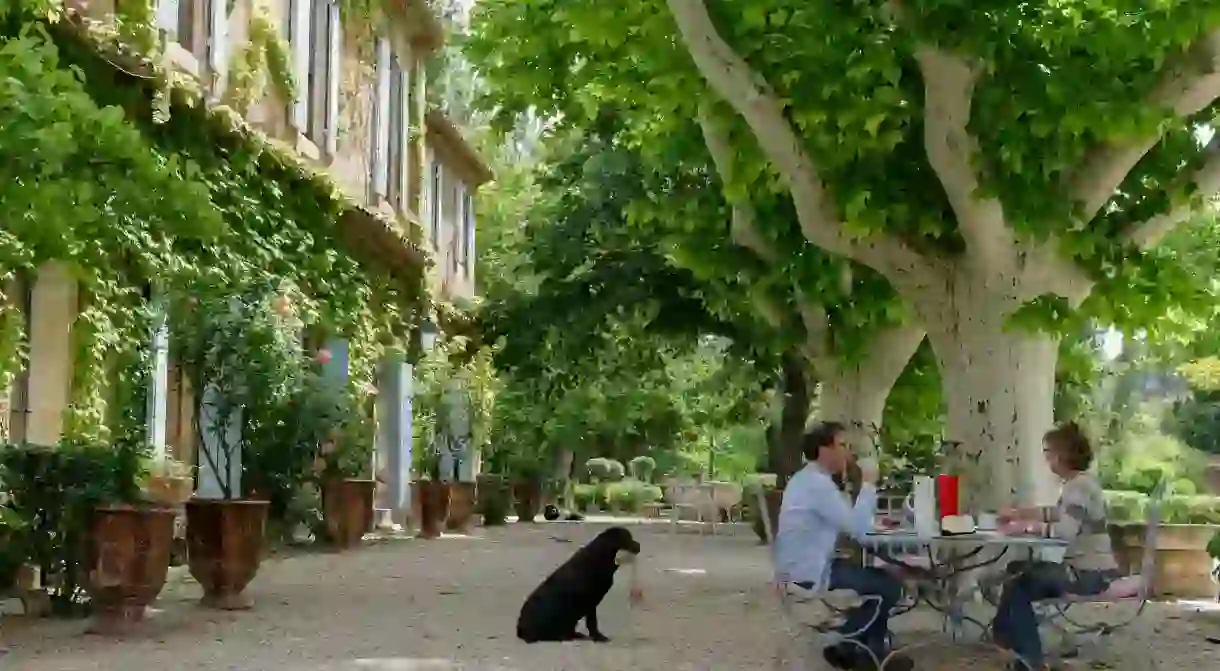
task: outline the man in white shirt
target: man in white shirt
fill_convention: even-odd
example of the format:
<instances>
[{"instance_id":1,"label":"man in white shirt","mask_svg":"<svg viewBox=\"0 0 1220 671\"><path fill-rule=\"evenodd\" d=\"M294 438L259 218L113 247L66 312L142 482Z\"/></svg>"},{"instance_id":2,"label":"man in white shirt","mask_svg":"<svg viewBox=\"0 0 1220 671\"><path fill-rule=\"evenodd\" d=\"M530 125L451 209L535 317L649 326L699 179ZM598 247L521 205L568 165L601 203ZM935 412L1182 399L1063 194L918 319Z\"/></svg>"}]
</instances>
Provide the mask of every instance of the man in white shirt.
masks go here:
<instances>
[{"instance_id":1,"label":"man in white shirt","mask_svg":"<svg viewBox=\"0 0 1220 671\"><path fill-rule=\"evenodd\" d=\"M860 464L862 486L854 506L836 484L833 476L845 474L849 463L848 449L842 440L844 426L838 423L825 421L805 436L802 449L807 465L789 481L784 491L775 544L776 580L813 591L848 590L871 599L850 613L840 632L864 645L880 660L885 660L889 614L902 596L902 583L882 569L863 566L834 556L839 534L844 533L858 540L872 530L877 500L876 481L879 473L875 461L863 460ZM876 664L860 649L850 643L826 648L824 655L827 662L836 669L874 669ZM885 671L910 671L914 665L908 657L894 655L885 665Z\"/></svg>"}]
</instances>

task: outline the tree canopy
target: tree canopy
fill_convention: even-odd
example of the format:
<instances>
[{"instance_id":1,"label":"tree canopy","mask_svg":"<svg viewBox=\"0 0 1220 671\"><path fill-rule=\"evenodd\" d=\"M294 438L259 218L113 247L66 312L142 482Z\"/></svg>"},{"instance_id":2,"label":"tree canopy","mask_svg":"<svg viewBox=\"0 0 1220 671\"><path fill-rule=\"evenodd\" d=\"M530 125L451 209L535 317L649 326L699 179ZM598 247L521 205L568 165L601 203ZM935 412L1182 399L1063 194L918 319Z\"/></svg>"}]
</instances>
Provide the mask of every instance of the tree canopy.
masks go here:
<instances>
[{"instance_id":1,"label":"tree canopy","mask_svg":"<svg viewBox=\"0 0 1220 671\"><path fill-rule=\"evenodd\" d=\"M1059 333L1080 327L1076 313L1127 326L1151 326L1169 310L1207 295L1185 268L1155 246L1220 188L1220 162L1207 131L1220 93L1220 5L1170 0L1152 6L1121 0L1043 4L929 0L799 3L788 0L636 0L619 4L582 0L484 0L476 9L471 57L489 77L498 107L508 116L529 108L577 127L590 125L609 104L623 117L636 144L662 173L689 156L692 118L717 131L730 151L717 163L726 200L756 223L756 234L784 257L769 263L782 268L804 249L785 243L793 219L771 216L776 201L791 209L801 237L816 248L873 269L904 299L929 337L943 380L951 437L963 445L958 464L967 470L981 457L999 495L1047 496L1049 481L1040 454L1040 435L1051 423ZM801 289L811 293L833 286L825 281Z\"/></svg>"}]
</instances>

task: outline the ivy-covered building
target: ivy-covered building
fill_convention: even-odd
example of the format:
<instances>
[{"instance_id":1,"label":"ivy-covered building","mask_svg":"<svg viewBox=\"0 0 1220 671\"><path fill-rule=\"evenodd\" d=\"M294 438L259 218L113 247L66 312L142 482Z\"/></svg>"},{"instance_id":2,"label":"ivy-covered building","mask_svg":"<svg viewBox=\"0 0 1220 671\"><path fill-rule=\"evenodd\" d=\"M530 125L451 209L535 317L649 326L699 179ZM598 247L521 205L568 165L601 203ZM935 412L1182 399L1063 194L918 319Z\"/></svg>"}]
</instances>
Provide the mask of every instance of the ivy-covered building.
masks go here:
<instances>
[{"instance_id":1,"label":"ivy-covered building","mask_svg":"<svg viewBox=\"0 0 1220 671\"><path fill-rule=\"evenodd\" d=\"M284 276L318 300L321 328L303 335L305 348L327 351L326 373L348 384L361 377L376 424L377 468L385 478L381 507L403 512L410 464L409 360L419 351L419 332L438 322L438 308L474 296L475 216L472 194L492 175L454 123L429 107L424 68L444 40L443 25L425 0L135 0L65 0L66 19L44 22L58 54L57 68L78 67L83 73L83 88L99 107L118 107L180 177L195 181L196 171L175 168L178 155L197 164L225 231L199 240L150 223L147 232L158 244L146 246L110 226L87 259L70 245L54 246L19 228L0 246L0 441L55 444L69 435L115 431L114 376L107 368L128 340L141 333L152 360L145 386L147 436L156 449L206 469L198 455L197 396L176 355L174 309L157 302L169 270L189 266L195 283L220 267ZM150 305L158 316L150 325L133 318ZM99 280L117 269L128 285ZM4 243L15 249L7 268Z\"/></svg>"}]
</instances>

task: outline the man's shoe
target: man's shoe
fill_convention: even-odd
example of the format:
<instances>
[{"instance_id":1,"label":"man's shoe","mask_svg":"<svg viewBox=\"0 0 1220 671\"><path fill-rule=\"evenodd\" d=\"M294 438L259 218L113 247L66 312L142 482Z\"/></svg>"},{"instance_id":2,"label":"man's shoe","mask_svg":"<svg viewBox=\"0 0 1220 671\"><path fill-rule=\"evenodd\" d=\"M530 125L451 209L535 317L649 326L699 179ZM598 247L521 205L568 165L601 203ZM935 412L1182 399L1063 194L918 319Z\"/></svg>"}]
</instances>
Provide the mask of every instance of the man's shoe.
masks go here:
<instances>
[{"instance_id":1,"label":"man's shoe","mask_svg":"<svg viewBox=\"0 0 1220 671\"><path fill-rule=\"evenodd\" d=\"M906 655L899 653L891 654L887 659L882 660L882 666L881 671L912 671L915 666L913 660Z\"/></svg>"},{"instance_id":2,"label":"man's shoe","mask_svg":"<svg viewBox=\"0 0 1220 671\"><path fill-rule=\"evenodd\" d=\"M856 668L856 657L855 651L845 644L836 644L825 648L823 652L823 656L825 660L832 668L847 671L851 670Z\"/></svg>"}]
</instances>

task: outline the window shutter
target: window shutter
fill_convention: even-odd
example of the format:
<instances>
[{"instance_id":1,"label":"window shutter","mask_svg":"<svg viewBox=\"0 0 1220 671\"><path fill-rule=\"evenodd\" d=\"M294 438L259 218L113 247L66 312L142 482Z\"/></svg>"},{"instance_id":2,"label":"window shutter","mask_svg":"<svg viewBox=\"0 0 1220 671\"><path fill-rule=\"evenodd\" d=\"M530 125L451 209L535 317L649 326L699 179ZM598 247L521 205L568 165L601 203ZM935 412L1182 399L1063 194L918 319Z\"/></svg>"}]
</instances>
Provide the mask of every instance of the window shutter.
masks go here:
<instances>
[{"instance_id":1,"label":"window shutter","mask_svg":"<svg viewBox=\"0 0 1220 671\"><path fill-rule=\"evenodd\" d=\"M326 83L328 88L326 99L325 122L325 152L332 156L336 153L342 76L342 33L339 6L332 0L329 4L329 27Z\"/></svg>"},{"instance_id":2,"label":"window shutter","mask_svg":"<svg viewBox=\"0 0 1220 671\"><path fill-rule=\"evenodd\" d=\"M373 139L371 152L373 160L372 180L374 193L383 197L388 195L390 132L391 52L389 39L379 38L376 44L376 65L375 102L373 110Z\"/></svg>"},{"instance_id":3,"label":"window shutter","mask_svg":"<svg viewBox=\"0 0 1220 671\"><path fill-rule=\"evenodd\" d=\"M443 215L444 185L442 165L434 155L432 164L433 184L432 194L433 208L433 227L434 235L433 248L440 251L443 234Z\"/></svg>"},{"instance_id":4,"label":"window shutter","mask_svg":"<svg viewBox=\"0 0 1220 671\"><path fill-rule=\"evenodd\" d=\"M397 163L397 172L399 200L398 207L404 211L408 209L407 200L411 191L408 164L410 141L410 76L408 67L400 67L398 74L400 80L399 93L401 98L400 102L399 127L391 132L399 133L398 152L394 159Z\"/></svg>"},{"instance_id":5,"label":"window shutter","mask_svg":"<svg viewBox=\"0 0 1220 671\"><path fill-rule=\"evenodd\" d=\"M156 8L157 13L156 18L157 27L168 35L171 40L177 40L178 20L180 9L179 0L158 0Z\"/></svg>"},{"instance_id":6,"label":"window shutter","mask_svg":"<svg viewBox=\"0 0 1220 671\"><path fill-rule=\"evenodd\" d=\"M463 264L463 260L465 246L464 237L465 232L464 227L466 201L465 196L465 185L460 181L455 184L455 215L453 219L453 232L450 245L450 266L455 275Z\"/></svg>"},{"instance_id":7,"label":"window shutter","mask_svg":"<svg viewBox=\"0 0 1220 671\"><path fill-rule=\"evenodd\" d=\"M427 149L423 167L422 183L423 195L423 206L424 210L421 214L428 228L430 241L435 249L436 243L433 195L434 184L433 167L435 159L432 149Z\"/></svg>"},{"instance_id":8,"label":"window shutter","mask_svg":"<svg viewBox=\"0 0 1220 671\"><path fill-rule=\"evenodd\" d=\"M474 204L474 200L471 194L466 193L465 218L463 224L465 228L465 234L464 238L465 246L464 265L468 277L472 275L476 249L475 245L476 223Z\"/></svg>"},{"instance_id":9,"label":"window shutter","mask_svg":"<svg viewBox=\"0 0 1220 671\"><path fill-rule=\"evenodd\" d=\"M296 99L291 102L291 123L298 132L306 132L308 118L310 51L310 0L289 0L289 39L292 51L293 72L296 83Z\"/></svg>"},{"instance_id":10,"label":"window shutter","mask_svg":"<svg viewBox=\"0 0 1220 671\"><path fill-rule=\"evenodd\" d=\"M229 23L228 21L227 0L213 0L210 4L211 13L209 29L209 62L212 73L216 76L216 81L219 86L225 72L228 60Z\"/></svg>"}]
</instances>

